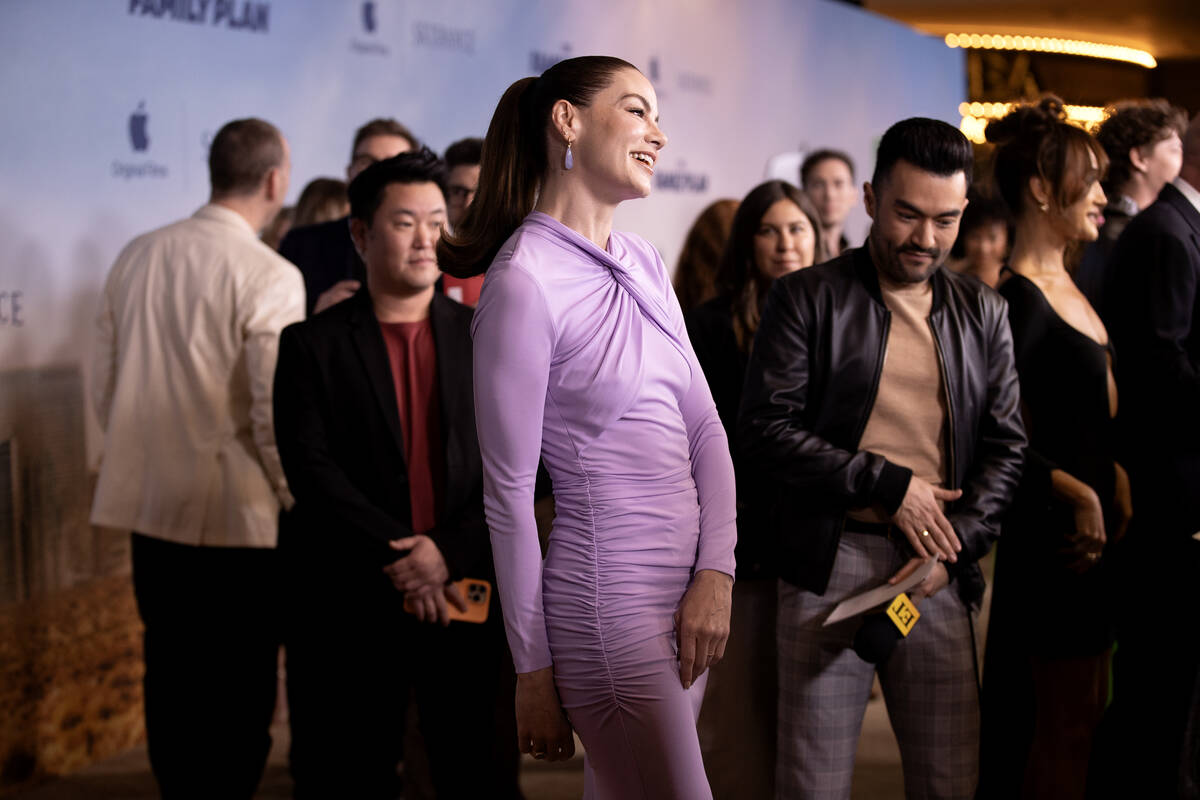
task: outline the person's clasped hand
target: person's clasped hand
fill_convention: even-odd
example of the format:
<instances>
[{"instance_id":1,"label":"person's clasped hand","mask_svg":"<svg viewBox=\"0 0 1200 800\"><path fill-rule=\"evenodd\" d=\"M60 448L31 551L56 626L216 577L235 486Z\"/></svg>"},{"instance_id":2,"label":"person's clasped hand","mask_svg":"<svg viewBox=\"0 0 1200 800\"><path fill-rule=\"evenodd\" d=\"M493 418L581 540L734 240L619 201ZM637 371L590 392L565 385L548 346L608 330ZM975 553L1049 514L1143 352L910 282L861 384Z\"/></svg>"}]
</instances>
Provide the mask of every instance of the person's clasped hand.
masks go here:
<instances>
[{"instance_id":1,"label":"person's clasped hand","mask_svg":"<svg viewBox=\"0 0 1200 800\"><path fill-rule=\"evenodd\" d=\"M449 604L464 612L468 607L457 586L448 583L449 571L441 551L429 536L422 534L391 541L389 545L393 550L409 552L382 569L398 591L405 592L415 615L421 621L449 624Z\"/></svg>"}]
</instances>

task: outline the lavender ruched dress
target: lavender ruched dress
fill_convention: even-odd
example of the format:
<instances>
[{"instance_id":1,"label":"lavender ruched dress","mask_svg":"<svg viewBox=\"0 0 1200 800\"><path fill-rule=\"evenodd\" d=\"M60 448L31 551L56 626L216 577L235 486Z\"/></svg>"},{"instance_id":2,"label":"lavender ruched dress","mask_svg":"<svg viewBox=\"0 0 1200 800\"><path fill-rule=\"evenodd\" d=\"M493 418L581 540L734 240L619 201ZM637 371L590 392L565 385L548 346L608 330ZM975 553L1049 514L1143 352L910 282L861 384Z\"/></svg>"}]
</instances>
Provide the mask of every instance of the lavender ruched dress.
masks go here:
<instances>
[{"instance_id":1,"label":"lavender ruched dress","mask_svg":"<svg viewBox=\"0 0 1200 800\"><path fill-rule=\"evenodd\" d=\"M735 481L725 435L690 342L664 265L655 248L636 236L612 232L607 252L549 216L534 211L507 242L489 268L473 324L476 416L484 467L484 496L507 632L518 673L553 666L560 698L586 749L586 799L710 798L695 727L705 680L684 691L680 681L673 616L694 572L706 568L734 574ZM553 480L557 514L543 564L533 514L533 489L540 455Z\"/></svg>"}]
</instances>

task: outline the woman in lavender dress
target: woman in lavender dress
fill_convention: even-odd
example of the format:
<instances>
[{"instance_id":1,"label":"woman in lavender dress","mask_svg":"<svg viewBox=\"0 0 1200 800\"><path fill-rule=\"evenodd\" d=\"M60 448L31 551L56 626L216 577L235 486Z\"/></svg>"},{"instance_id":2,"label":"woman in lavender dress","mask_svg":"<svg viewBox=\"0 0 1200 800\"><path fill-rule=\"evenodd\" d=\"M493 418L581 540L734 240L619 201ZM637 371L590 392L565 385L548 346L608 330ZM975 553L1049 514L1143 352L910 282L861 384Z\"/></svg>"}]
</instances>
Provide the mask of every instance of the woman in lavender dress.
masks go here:
<instances>
[{"instance_id":1,"label":"woman in lavender dress","mask_svg":"<svg viewBox=\"0 0 1200 800\"><path fill-rule=\"evenodd\" d=\"M581 57L558 63L540 77L518 80L501 98L485 140L479 193L461 226L438 248L441 268L460 277L488 270L474 320L476 412L485 473L485 501L508 637L518 674L516 706L521 750L552 760L572 755L572 726L586 749L585 798L710 798L695 726L704 687L703 672L721 657L728 630L736 532L733 470L723 428L690 344L662 257L642 238L610 230L616 205L649 194L657 155L664 145L653 86L636 68L614 57ZM553 480L557 514L543 563L534 522L533 490L540 457Z\"/></svg>"}]
</instances>

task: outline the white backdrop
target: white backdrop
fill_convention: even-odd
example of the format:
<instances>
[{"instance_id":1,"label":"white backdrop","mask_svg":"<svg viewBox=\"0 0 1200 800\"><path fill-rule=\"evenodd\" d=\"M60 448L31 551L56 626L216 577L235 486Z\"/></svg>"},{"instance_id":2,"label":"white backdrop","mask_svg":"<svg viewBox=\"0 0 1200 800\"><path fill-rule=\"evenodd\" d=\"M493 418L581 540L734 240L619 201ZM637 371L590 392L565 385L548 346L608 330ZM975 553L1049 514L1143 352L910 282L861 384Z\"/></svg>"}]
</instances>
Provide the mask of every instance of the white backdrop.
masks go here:
<instances>
[{"instance_id":1,"label":"white backdrop","mask_svg":"<svg viewBox=\"0 0 1200 800\"><path fill-rule=\"evenodd\" d=\"M639 66L656 85L669 145L661 157L651 198L622 206L616 224L649 237L672 265L688 227L700 209L719 196L740 197L763 178L768 160L782 153L833 145L849 152L858 163L860 183L870 173L874 146L888 124L918 114L957 123L956 107L966 97L963 52L861 9L827 0L607 0L345 0L76 0L63 3L7 0L0 4L0 286L0 370L86 362L98 290L116 253L133 236L189 214L206 200L208 139L226 120L253 115L275 122L292 142L292 200L313 176L343 176L353 129L374 116L395 116L437 151L461 136L483 135L498 97L511 82L567 56L600 53L620 56ZM852 238L861 239L868 223L860 208L849 223Z\"/></svg>"}]
</instances>

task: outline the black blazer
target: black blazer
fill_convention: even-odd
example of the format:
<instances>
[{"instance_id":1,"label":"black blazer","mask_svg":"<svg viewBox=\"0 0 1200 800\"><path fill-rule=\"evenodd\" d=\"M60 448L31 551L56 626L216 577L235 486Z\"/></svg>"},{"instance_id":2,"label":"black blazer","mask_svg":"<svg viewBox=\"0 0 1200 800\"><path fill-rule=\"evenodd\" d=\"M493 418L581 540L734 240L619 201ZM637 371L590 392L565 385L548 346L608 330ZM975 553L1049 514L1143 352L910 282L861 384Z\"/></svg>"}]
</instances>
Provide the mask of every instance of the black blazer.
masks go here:
<instances>
[{"instance_id":1,"label":"black blazer","mask_svg":"<svg viewBox=\"0 0 1200 800\"><path fill-rule=\"evenodd\" d=\"M365 285L365 267L353 244L349 228L349 216L342 219L291 229L281 242L279 252L301 270L306 290L306 313L311 315L318 296L340 280L351 279L357 280Z\"/></svg>"},{"instance_id":2,"label":"black blazer","mask_svg":"<svg viewBox=\"0 0 1200 800\"><path fill-rule=\"evenodd\" d=\"M1154 203L1132 220L1118 240L1112 255L1113 291L1108 296L1109 333L1116 351L1115 367L1120 393L1118 422L1139 516L1153 504L1178 509L1178 522L1189 534L1200 526L1200 213L1177 188L1168 183ZM1162 498L1144 494L1162 488Z\"/></svg>"},{"instance_id":3,"label":"black blazer","mask_svg":"<svg viewBox=\"0 0 1200 800\"><path fill-rule=\"evenodd\" d=\"M744 457L788 487L780 502L780 577L817 594L825 593L847 510L878 503L891 512L900 505L912 473L909 469L858 447L875 399L891 318L881 294L874 265L865 246L847 252L829 262L785 275L773 282L748 364L739 417L739 443ZM963 496L945 510L963 546L957 564L947 565L965 602L977 602L984 586L976 561L990 550L1021 474L1026 440L1020 413L1018 381L1005 301L995 292L973 278L940 269L932 276L933 301L930 322L942 366L948 400L947 487L963 489Z\"/></svg>"},{"instance_id":4,"label":"black blazer","mask_svg":"<svg viewBox=\"0 0 1200 800\"><path fill-rule=\"evenodd\" d=\"M412 535L408 476L392 375L383 338L366 287L352 297L303 322L289 326L282 332L274 391L275 427L279 452L296 505L281 521L280 549L307 556L344 577L382 581L380 568L400 555L388 546L389 541ZM482 469L473 411L471 309L436 293L431 305L445 469L437 526L428 534L440 548L452 577L492 578L493 569L482 503Z\"/></svg>"}]
</instances>

